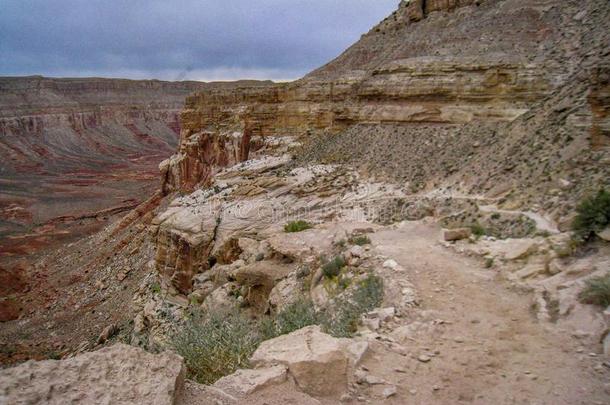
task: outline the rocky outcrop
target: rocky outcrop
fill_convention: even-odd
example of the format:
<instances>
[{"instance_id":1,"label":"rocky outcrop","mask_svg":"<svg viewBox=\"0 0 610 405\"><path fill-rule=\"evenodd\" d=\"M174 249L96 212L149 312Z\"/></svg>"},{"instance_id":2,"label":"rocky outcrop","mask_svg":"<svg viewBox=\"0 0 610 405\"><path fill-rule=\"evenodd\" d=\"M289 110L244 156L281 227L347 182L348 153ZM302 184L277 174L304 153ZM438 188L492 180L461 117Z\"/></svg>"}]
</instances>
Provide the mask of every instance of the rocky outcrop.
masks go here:
<instances>
[{"instance_id":1,"label":"rocky outcrop","mask_svg":"<svg viewBox=\"0 0 610 405\"><path fill-rule=\"evenodd\" d=\"M202 93L188 98L182 117L183 128L178 154L162 165L167 190L192 190L195 185L205 185L214 171L247 157L242 151L249 145L252 136L296 136L323 131L334 133L344 130L351 125L364 122L387 123L430 123L457 124L475 121L510 121L525 112L529 104L545 95L550 86L549 79L540 67L504 57L494 57L487 60L455 57L427 57L393 61L369 73L357 72L350 76L328 81L309 79L263 88L245 89L229 92L220 90Z\"/></svg>"},{"instance_id":2,"label":"rocky outcrop","mask_svg":"<svg viewBox=\"0 0 610 405\"><path fill-rule=\"evenodd\" d=\"M290 375L294 378L297 385L302 391L312 396L333 397L339 397L347 390L348 374L350 368L360 361L369 346L366 342L359 344L347 339L338 339L322 333L319 326L310 326L280 337L263 342L250 359L254 366L267 366L277 364L286 366Z\"/></svg>"},{"instance_id":3,"label":"rocky outcrop","mask_svg":"<svg viewBox=\"0 0 610 405\"><path fill-rule=\"evenodd\" d=\"M158 163L175 152L180 131L179 117L186 95L208 88L229 88L242 85L254 86L254 82L233 83L167 82L152 80L135 81L131 80L87 78L79 79L55 79L40 77L0 77L0 154L4 157L0 163L0 255L12 257L35 252L42 247L73 236L94 231L104 224L103 218L131 209L151 194L158 186ZM31 224L46 224L32 232Z\"/></svg>"},{"instance_id":4,"label":"rocky outcrop","mask_svg":"<svg viewBox=\"0 0 610 405\"><path fill-rule=\"evenodd\" d=\"M591 79L592 83L592 87L588 97L588 99L592 113L591 134L591 143L593 148L598 149L610 146L610 64L597 67L593 70Z\"/></svg>"},{"instance_id":5,"label":"rocky outcrop","mask_svg":"<svg viewBox=\"0 0 610 405\"><path fill-rule=\"evenodd\" d=\"M69 403L98 404L104 403L121 404L138 404L173 405L184 384L185 374L182 358L172 353L152 354L127 345L117 345L63 360L29 361L17 367L0 370L0 402L8 404L62 404Z\"/></svg>"},{"instance_id":6,"label":"rocky outcrop","mask_svg":"<svg viewBox=\"0 0 610 405\"><path fill-rule=\"evenodd\" d=\"M437 11L451 11L457 8L475 4L478 5L483 1L481 0L408 0L401 2L400 8L410 20L416 22L421 20L426 17L429 13Z\"/></svg>"},{"instance_id":7,"label":"rocky outcrop","mask_svg":"<svg viewBox=\"0 0 610 405\"><path fill-rule=\"evenodd\" d=\"M166 190L192 190L194 185L207 183L211 173L226 165L226 161L209 156L229 156L237 161L244 160L241 154L251 137L282 136L297 136L315 133L340 133L356 124L445 125L511 122L521 116L560 85L577 64L563 64L558 54L546 50L557 49L564 36L553 15L537 5L512 0L503 2L484 2L471 0L406 2L393 14L364 36L338 58L297 81L265 87L244 87L231 92L221 89L207 90L188 98L181 119L183 126L178 154L163 166ZM228 140L232 137L240 138L238 142L220 141L213 145L225 146L225 151L203 151L210 138ZM441 17L439 12L458 10ZM407 21L422 18L416 25ZM208 159L210 168L201 167ZM493 38L487 36L487 32L494 32ZM452 20L449 26L443 18Z\"/></svg>"}]
</instances>

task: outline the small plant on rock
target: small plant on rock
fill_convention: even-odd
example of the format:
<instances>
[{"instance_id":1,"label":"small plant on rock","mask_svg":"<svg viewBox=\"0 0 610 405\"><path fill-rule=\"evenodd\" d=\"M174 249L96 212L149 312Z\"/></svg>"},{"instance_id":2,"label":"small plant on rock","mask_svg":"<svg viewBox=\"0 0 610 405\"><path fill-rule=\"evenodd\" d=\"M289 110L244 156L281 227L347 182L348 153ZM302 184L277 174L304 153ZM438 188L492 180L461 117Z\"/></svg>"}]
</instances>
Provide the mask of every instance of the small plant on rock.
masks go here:
<instances>
[{"instance_id":1,"label":"small plant on rock","mask_svg":"<svg viewBox=\"0 0 610 405\"><path fill-rule=\"evenodd\" d=\"M359 282L351 293L347 293L345 297L335 301L334 305L321 316L323 329L327 333L336 337L351 337L356 331L362 315L381 305L384 293L383 280L379 277L371 273L364 279Z\"/></svg>"},{"instance_id":2,"label":"small plant on rock","mask_svg":"<svg viewBox=\"0 0 610 405\"><path fill-rule=\"evenodd\" d=\"M487 233L485 228L477 222L477 223L474 224L470 226L471 231L473 232L471 233L477 237L480 237L486 235L486 233Z\"/></svg>"},{"instance_id":3,"label":"small plant on rock","mask_svg":"<svg viewBox=\"0 0 610 405\"><path fill-rule=\"evenodd\" d=\"M604 308L610 305L610 271L605 275L587 280L585 288L579 293L579 299L584 303L602 306Z\"/></svg>"},{"instance_id":4,"label":"small plant on rock","mask_svg":"<svg viewBox=\"0 0 610 405\"><path fill-rule=\"evenodd\" d=\"M312 226L309 222L301 220L296 220L298 221L292 221L288 223L284 226L284 231L288 233L292 233L299 232L312 228Z\"/></svg>"},{"instance_id":5,"label":"small plant on rock","mask_svg":"<svg viewBox=\"0 0 610 405\"><path fill-rule=\"evenodd\" d=\"M581 241L587 241L591 239L596 232L603 231L606 227L610 225L610 193L604 189L600 189L597 194L583 200L576 210L577 215L572 224L572 228L575 233L575 237Z\"/></svg>"},{"instance_id":6,"label":"small plant on rock","mask_svg":"<svg viewBox=\"0 0 610 405\"><path fill-rule=\"evenodd\" d=\"M359 235L351 238L349 239L350 243L355 245L362 246L372 243L369 237L365 235Z\"/></svg>"},{"instance_id":7,"label":"small plant on rock","mask_svg":"<svg viewBox=\"0 0 610 405\"><path fill-rule=\"evenodd\" d=\"M322 270L323 274L327 279L331 279L339 276L343 267L345 267L346 263L344 258L340 254L332 260L322 265Z\"/></svg>"},{"instance_id":8,"label":"small plant on rock","mask_svg":"<svg viewBox=\"0 0 610 405\"><path fill-rule=\"evenodd\" d=\"M152 283L150 287L152 292L155 294L160 294L161 292L161 287L159 283L155 282L153 283Z\"/></svg>"},{"instance_id":9,"label":"small plant on rock","mask_svg":"<svg viewBox=\"0 0 610 405\"><path fill-rule=\"evenodd\" d=\"M318 321L318 316L316 312L312 301L303 297L299 298L284 308L273 318L267 318L261 322L261 335L264 340L270 339L281 335L288 334L304 327L316 324Z\"/></svg>"}]
</instances>

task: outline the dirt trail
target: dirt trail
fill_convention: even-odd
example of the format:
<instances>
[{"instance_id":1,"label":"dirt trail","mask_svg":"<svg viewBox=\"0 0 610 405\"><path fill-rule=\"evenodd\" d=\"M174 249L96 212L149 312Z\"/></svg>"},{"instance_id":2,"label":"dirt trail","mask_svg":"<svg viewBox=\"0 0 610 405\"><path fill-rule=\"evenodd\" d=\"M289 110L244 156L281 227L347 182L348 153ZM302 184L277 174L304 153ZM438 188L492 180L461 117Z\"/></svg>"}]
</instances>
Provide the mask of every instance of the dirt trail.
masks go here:
<instances>
[{"instance_id":1,"label":"dirt trail","mask_svg":"<svg viewBox=\"0 0 610 405\"><path fill-rule=\"evenodd\" d=\"M607 404L610 397L610 370L600 365L604 360L579 348L577 340L549 324L539 323L531 313L531 299L529 295L510 290L493 270L485 269L477 261L453 253L438 242L439 229L435 225L418 222L411 222L373 234L371 238L378 252L396 260L406 271L396 273L396 281L404 277L416 286L420 306L382 332L382 338L373 347L373 353L363 363L367 374L385 379L385 384L363 385L359 395L377 402L401 404L440 404L463 403L490 404ZM383 401L383 391L390 383L397 386L397 394ZM395 342L384 341L383 336L391 336Z\"/></svg>"},{"instance_id":2,"label":"dirt trail","mask_svg":"<svg viewBox=\"0 0 610 405\"><path fill-rule=\"evenodd\" d=\"M553 221L537 213L529 211L509 210L505 210L499 209L494 205L488 205L484 206L479 206L479 209L484 212L493 212L509 214L521 214L529 218L535 222L538 230L545 231L554 234L560 233L559 232L557 224Z\"/></svg>"}]
</instances>

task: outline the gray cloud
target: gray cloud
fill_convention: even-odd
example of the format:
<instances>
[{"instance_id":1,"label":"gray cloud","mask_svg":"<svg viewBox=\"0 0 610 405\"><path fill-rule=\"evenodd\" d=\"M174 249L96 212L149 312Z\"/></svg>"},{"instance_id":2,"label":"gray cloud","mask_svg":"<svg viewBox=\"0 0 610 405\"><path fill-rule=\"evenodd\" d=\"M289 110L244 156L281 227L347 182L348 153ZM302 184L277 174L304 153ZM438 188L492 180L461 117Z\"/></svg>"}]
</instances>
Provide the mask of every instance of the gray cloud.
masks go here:
<instances>
[{"instance_id":1,"label":"gray cloud","mask_svg":"<svg viewBox=\"0 0 610 405\"><path fill-rule=\"evenodd\" d=\"M395 8L399 0L154 0L0 0L0 75L99 76L141 78L212 80L247 78L293 79L332 59Z\"/></svg>"}]
</instances>

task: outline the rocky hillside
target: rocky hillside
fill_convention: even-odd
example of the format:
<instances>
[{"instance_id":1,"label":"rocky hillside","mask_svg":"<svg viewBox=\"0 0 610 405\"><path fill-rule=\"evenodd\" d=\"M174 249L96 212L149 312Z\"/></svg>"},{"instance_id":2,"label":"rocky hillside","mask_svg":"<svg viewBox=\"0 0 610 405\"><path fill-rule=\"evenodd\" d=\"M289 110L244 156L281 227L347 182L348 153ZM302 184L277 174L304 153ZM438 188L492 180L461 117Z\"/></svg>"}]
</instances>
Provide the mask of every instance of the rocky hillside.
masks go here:
<instances>
[{"instance_id":1,"label":"rocky hillside","mask_svg":"<svg viewBox=\"0 0 610 405\"><path fill-rule=\"evenodd\" d=\"M137 81L110 79L54 79L39 77L0 78L0 152L3 157L0 168L0 256L9 259L32 253L51 242L77 234L86 234L98 228L108 216L131 209L148 196L158 187L158 163L175 151L180 130L179 115L188 94L208 88L229 87L252 83L220 83Z\"/></svg>"},{"instance_id":2,"label":"rocky hillside","mask_svg":"<svg viewBox=\"0 0 610 405\"><path fill-rule=\"evenodd\" d=\"M416 191L444 190L451 193L475 193L497 198L512 207L535 207L545 210L561 223L579 198L608 179L606 147L610 144L608 113L608 8L603 1L544 1L532 3L507 0L482 1L403 2L400 8L335 60L295 82L265 88L205 92L189 97L182 118L184 126L179 154L169 162L166 189L191 189L208 178L208 172L197 164L211 136L231 136L236 133L251 135L283 135L332 134L309 146L308 156L335 162L352 162L374 175L389 175ZM372 127L363 131L350 129L358 124ZM561 184L569 184L569 193L561 190ZM354 145L373 145L367 151Z\"/></svg>"},{"instance_id":3,"label":"rocky hillside","mask_svg":"<svg viewBox=\"0 0 610 405\"><path fill-rule=\"evenodd\" d=\"M104 230L38 260L19 293L0 303L16 315L0 329L1 361L10 365L27 359L64 358L60 361L31 362L0 372L5 398L46 396L52 402L66 397L54 390L54 370L66 370L65 388L86 398L101 390L87 385L101 370L89 365L96 358L105 376L115 375L114 353L126 353L131 363L156 361L143 351L119 345L90 354L85 352L122 342L151 352L173 351L183 356L174 365L117 377L130 387L157 377L163 381L163 403L194 404L275 403L332 404L356 402L383 403L548 403L607 403L610 344L610 312L607 307L610 255L607 195L591 210L601 226L588 230L586 240L578 240L571 225L581 199L610 184L609 102L610 62L610 2L599 0L415 0L401 3L396 11L335 60L293 83L206 89L186 99L176 154L160 163L162 190ZM104 398L120 401L134 390L109 391ZM25 370L42 382L38 385L18 379ZM83 382L69 375L79 364L85 371Z\"/></svg>"}]
</instances>

